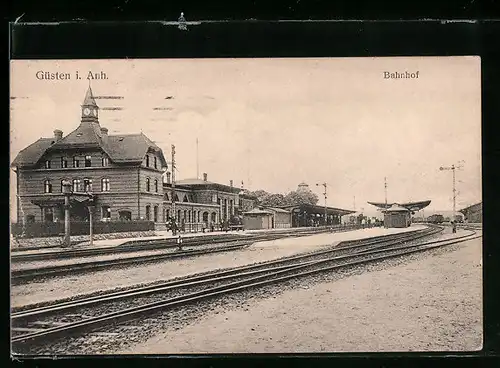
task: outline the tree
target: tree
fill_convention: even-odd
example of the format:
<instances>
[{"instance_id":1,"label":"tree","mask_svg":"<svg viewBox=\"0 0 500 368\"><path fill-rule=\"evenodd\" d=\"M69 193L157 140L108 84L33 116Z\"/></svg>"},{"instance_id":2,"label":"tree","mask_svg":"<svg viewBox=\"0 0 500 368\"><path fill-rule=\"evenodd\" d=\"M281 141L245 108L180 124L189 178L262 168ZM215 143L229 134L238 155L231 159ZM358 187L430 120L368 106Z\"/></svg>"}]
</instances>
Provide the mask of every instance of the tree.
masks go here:
<instances>
[{"instance_id":1,"label":"tree","mask_svg":"<svg viewBox=\"0 0 500 368\"><path fill-rule=\"evenodd\" d=\"M279 194L270 194L266 196L263 197L261 203L259 203L263 206L276 207L283 206L284 204L284 199L285 199L284 195L277 193Z\"/></svg>"},{"instance_id":2,"label":"tree","mask_svg":"<svg viewBox=\"0 0 500 368\"><path fill-rule=\"evenodd\" d=\"M307 190L309 191L293 191L287 194L284 198L284 205L290 206L293 205L304 205L302 204L316 205L319 199L317 195L312 192L313 191Z\"/></svg>"}]
</instances>

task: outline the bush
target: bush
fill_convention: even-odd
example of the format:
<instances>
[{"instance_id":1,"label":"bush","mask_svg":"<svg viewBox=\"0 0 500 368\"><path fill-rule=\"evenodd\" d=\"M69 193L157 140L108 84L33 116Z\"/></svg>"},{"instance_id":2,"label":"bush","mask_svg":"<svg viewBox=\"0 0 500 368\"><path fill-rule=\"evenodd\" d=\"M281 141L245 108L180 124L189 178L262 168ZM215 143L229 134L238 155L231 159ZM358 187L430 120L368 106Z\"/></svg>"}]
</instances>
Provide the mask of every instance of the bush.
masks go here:
<instances>
[{"instance_id":1,"label":"bush","mask_svg":"<svg viewBox=\"0 0 500 368\"><path fill-rule=\"evenodd\" d=\"M150 221L112 221L108 222L95 222L93 225L93 234L99 234L129 232L150 231L154 230L154 222ZM25 223L25 238L45 237L58 236L64 234L64 222L34 222L34 223ZM72 221L70 228L70 233L72 236L79 235L88 235L90 230L89 226L89 222L79 221ZM23 229L23 223L12 223L11 232L13 236L18 237L22 235Z\"/></svg>"}]
</instances>

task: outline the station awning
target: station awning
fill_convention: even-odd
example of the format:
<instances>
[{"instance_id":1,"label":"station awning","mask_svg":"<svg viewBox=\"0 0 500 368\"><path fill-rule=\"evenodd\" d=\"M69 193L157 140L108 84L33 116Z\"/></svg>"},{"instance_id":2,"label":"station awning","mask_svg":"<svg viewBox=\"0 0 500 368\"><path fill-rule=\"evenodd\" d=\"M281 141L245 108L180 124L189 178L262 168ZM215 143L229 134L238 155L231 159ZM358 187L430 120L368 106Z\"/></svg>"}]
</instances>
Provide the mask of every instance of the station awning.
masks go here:
<instances>
[{"instance_id":1,"label":"station awning","mask_svg":"<svg viewBox=\"0 0 500 368\"><path fill-rule=\"evenodd\" d=\"M324 206L304 204L303 205L287 206L281 207L292 212L293 213L297 213L306 212L309 214L325 214L325 208ZM333 215L342 216L354 213L356 212L354 211L326 206L326 213L329 215Z\"/></svg>"}]
</instances>

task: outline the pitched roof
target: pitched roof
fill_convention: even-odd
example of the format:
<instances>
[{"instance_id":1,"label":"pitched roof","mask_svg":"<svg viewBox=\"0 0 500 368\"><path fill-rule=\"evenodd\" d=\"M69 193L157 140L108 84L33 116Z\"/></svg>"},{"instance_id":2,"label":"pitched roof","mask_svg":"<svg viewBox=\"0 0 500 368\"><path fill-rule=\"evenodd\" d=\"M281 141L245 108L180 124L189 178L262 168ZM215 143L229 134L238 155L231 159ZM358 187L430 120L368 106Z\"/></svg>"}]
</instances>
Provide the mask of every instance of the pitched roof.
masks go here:
<instances>
[{"instance_id":1,"label":"pitched roof","mask_svg":"<svg viewBox=\"0 0 500 368\"><path fill-rule=\"evenodd\" d=\"M108 136L107 141L103 142L103 148L114 162L123 162L142 161L148 150L150 148L159 153L161 157L162 163L166 168L167 165L166 160L160 147L159 147L152 141L142 133L138 134L118 135L112 135Z\"/></svg>"},{"instance_id":2,"label":"pitched roof","mask_svg":"<svg viewBox=\"0 0 500 368\"><path fill-rule=\"evenodd\" d=\"M270 211L263 210L256 208L255 208L251 210L243 213L244 214L254 215L260 214L264 215L264 214L268 215L272 215L273 213Z\"/></svg>"},{"instance_id":3,"label":"pitched roof","mask_svg":"<svg viewBox=\"0 0 500 368\"><path fill-rule=\"evenodd\" d=\"M383 211L386 212L409 212L409 209L398 205L399 204L393 204L391 207Z\"/></svg>"},{"instance_id":4,"label":"pitched roof","mask_svg":"<svg viewBox=\"0 0 500 368\"><path fill-rule=\"evenodd\" d=\"M273 212L282 213L290 213L290 211L280 208L272 207L271 207L264 207L265 210L268 210Z\"/></svg>"},{"instance_id":5,"label":"pitched roof","mask_svg":"<svg viewBox=\"0 0 500 368\"><path fill-rule=\"evenodd\" d=\"M138 162L142 161L149 149L159 153L162 167L166 167L167 163L162 151L157 145L142 133L138 134L114 135L102 136L101 127L97 119L81 121L80 125L65 137L56 142L53 138L42 138L21 151L13 161L12 166L28 166L35 165L43 156L47 151L54 150L64 150L72 148L100 148L110 157L111 161L120 163L129 162ZM83 104L98 107L93 96L92 90L89 85Z\"/></svg>"},{"instance_id":6,"label":"pitched roof","mask_svg":"<svg viewBox=\"0 0 500 368\"><path fill-rule=\"evenodd\" d=\"M201 179L193 178L190 178L186 179L178 180L177 179L176 184L183 185L206 185L215 184L215 183L208 181L203 180Z\"/></svg>"},{"instance_id":7,"label":"pitched roof","mask_svg":"<svg viewBox=\"0 0 500 368\"><path fill-rule=\"evenodd\" d=\"M78 127L66 136L57 142L52 146L52 149L64 149L72 147L83 146L101 146L100 127L99 123L89 122L82 122Z\"/></svg>"},{"instance_id":8,"label":"pitched roof","mask_svg":"<svg viewBox=\"0 0 500 368\"><path fill-rule=\"evenodd\" d=\"M25 148L21 150L12 163L11 167L22 166L26 166L35 165L43 155L48 148L54 143L54 138L41 138Z\"/></svg>"}]
</instances>

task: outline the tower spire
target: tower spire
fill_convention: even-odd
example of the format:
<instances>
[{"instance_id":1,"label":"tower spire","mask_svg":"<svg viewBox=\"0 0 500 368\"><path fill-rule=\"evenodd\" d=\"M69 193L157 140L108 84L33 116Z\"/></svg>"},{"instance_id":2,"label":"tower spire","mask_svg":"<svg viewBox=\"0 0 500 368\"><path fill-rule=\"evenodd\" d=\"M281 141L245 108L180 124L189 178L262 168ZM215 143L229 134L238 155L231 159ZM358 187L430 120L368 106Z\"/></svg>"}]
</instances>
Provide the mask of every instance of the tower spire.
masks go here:
<instances>
[{"instance_id":1,"label":"tower spire","mask_svg":"<svg viewBox=\"0 0 500 368\"><path fill-rule=\"evenodd\" d=\"M97 107L97 104L94 98L92 90L90 85L90 81L89 80L89 85L87 90L83 104L83 106L92 106Z\"/></svg>"}]
</instances>

